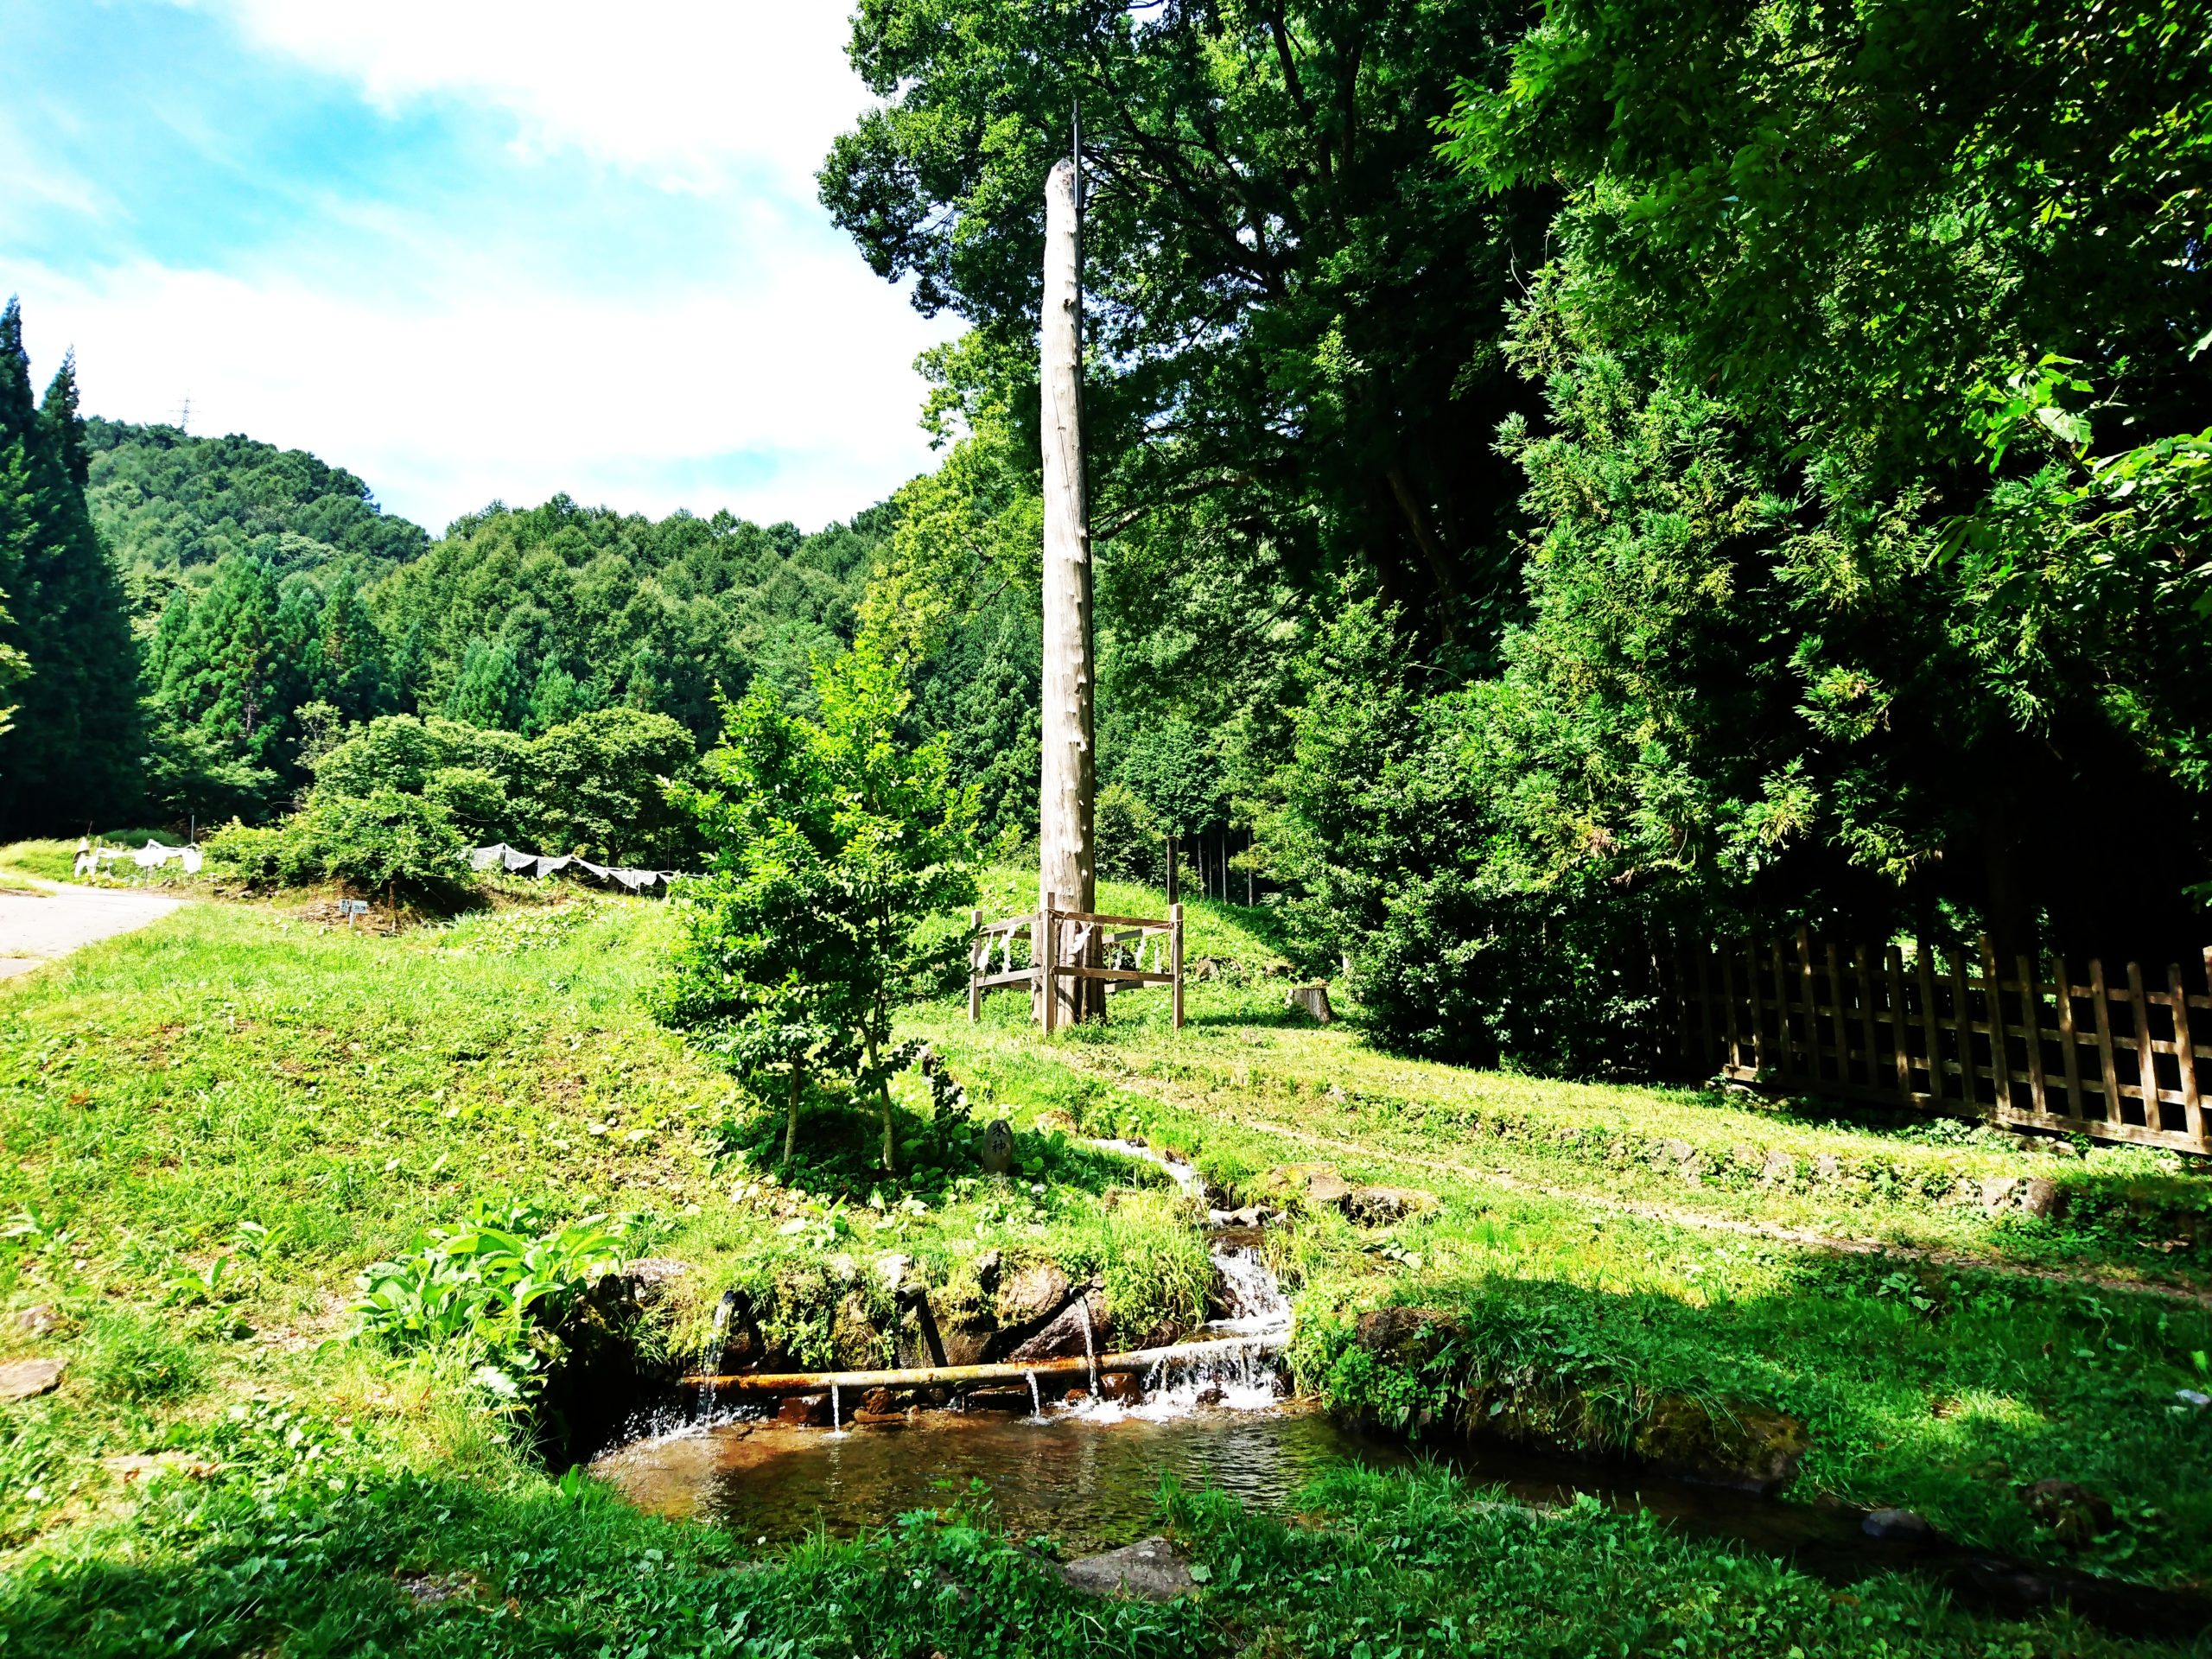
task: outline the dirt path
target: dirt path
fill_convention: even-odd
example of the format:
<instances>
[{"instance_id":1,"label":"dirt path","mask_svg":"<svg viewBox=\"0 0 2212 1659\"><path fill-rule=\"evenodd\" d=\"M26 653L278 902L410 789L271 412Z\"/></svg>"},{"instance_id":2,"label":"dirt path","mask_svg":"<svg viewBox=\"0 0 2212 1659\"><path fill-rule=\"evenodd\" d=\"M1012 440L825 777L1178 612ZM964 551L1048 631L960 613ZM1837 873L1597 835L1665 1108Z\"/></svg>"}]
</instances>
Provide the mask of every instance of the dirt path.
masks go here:
<instances>
[{"instance_id":1,"label":"dirt path","mask_svg":"<svg viewBox=\"0 0 2212 1659\"><path fill-rule=\"evenodd\" d=\"M1897 1258L1943 1266L2159 1297L2212 1308L2212 1294L2092 1271L2069 1272L1938 1248L1915 1246L1873 1238L1832 1235L1781 1224L1719 1216L1674 1205L1620 1198L1523 1179L1503 1170L1487 1170L1450 1160L1374 1148L1249 1116L1237 1120L1245 1127L1310 1147L1378 1161L1421 1168L1506 1189L1580 1204L1605 1212L1659 1221L1691 1229L1758 1237L1828 1252Z\"/></svg>"},{"instance_id":2,"label":"dirt path","mask_svg":"<svg viewBox=\"0 0 2212 1659\"><path fill-rule=\"evenodd\" d=\"M148 925L181 907L184 901L173 898L127 891L41 884L36 891L20 888L0 890L0 979L26 973L82 945Z\"/></svg>"}]
</instances>

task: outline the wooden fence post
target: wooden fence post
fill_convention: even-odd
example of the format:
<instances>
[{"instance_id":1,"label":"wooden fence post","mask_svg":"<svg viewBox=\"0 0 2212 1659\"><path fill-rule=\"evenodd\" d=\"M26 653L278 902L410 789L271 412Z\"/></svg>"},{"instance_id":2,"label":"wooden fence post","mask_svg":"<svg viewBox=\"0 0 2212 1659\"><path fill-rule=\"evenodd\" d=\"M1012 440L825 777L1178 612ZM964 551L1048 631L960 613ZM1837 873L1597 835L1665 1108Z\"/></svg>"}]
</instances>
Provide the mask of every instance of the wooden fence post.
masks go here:
<instances>
[{"instance_id":1,"label":"wooden fence post","mask_svg":"<svg viewBox=\"0 0 2212 1659\"><path fill-rule=\"evenodd\" d=\"M2096 1044L2101 1052L2104 1090L2104 1120L2110 1125L2119 1125L2124 1122L2109 1011L2110 1001L2101 958L2092 957L2089 963Z\"/></svg>"},{"instance_id":2,"label":"wooden fence post","mask_svg":"<svg viewBox=\"0 0 2212 1659\"><path fill-rule=\"evenodd\" d=\"M1698 977L1697 981L1704 1048L1701 1063L1709 1074L1719 1068L1716 1027L1713 1004L1713 994L1711 953L1701 945L1695 948Z\"/></svg>"},{"instance_id":3,"label":"wooden fence post","mask_svg":"<svg viewBox=\"0 0 2212 1659\"><path fill-rule=\"evenodd\" d=\"M1908 1109L1915 1105L1909 1037L1909 1005L1904 986L1901 949L1892 943L1885 950L1885 964L1890 1001L1890 1027L1894 1052L1897 1083L1902 1105Z\"/></svg>"},{"instance_id":4,"label":"wooden fence post","mask_svg":"<svg viewBox=\"0 0 2212 1659\"><path fill-rule=\"evenodd\" d=\"M1039 912L1033 951L1039 988L1043 1033L1050 1036L1057 1027L1057 984L1058 961L1058 945L1056 912L1060 895L1047 893Z\"/></svg>"},{"instance_id":5,"label":"wooden fence post","mask_svg":"<svg viewBox=\"0 0 2212 1659\"><path fill-rule=\"evenodd\" d=\"M2001 982L1991 938L1986 932L1978 938L1985 979L1985 1002L1991 1049L1991 1070L1994 1103L2001 1119L2013 1111L2011 1084L2012 1077Z\"/></svg>"},{"instance_id":6,"label":"wooden fence post","mask_svg":"<svg viewBox=\"0 0 2212 1659\"><path fill-rule=\"evenodd\" d=\"M2043 989L2031 958L2023 953L2017 957L2017 969L2020 979L2029 1077L2032 1109L2038 1117L2050 1116L2042 1026Z\"/></svg>"},{"instance_id":7,"label":"wooden fence post","mask_svg":"<svg viewBox=\"0 0 2212 1659\"><path fill-rule=\"evenodd\" d=\"M2077 1121L2087 1121L2079 1065L2078 1042L2075 1020L2075 1000L2070 972L2063 956L2054 956L2052 963L2054 976L2068 1114Z\"/></svg>"},{"instance_id":8,"label":"wooden fence post","mask_svg":"<svg viewBox=\"0 0 2212 1659\"><path fill-rule=\"evenodd\" d=\"M1880 1086L1878 1053L1874 1012L1876 995L1867 950L1862 945L1853 947L1853 959L1859 993L1861 1035L1865 1056L1866 1087L1871 1093Z\"/></svg>"},{"instance_id":9,"label":"wooden fence post","mask_svg":"<svg viewBox=\"0 0 2212 1659\"><path fill-rule=\"evenodd\" d=\"M979 1021L982 992L979 983L982 967L988 962L988 939L980 932L982 915L981 910L970 908L969 916L970 936L969 957L969 1020L971 1024Z\"/></svg>"},{"instance_id":10,"label":"wooden fence post","mask_svg":"<svg viewBox=\"0 0 2212 1659\"><path fill-rule=\"evenodd\" d=\"M1732 1072L1743 1067L1743 1044L1737 1017L1737 995L1732 963L1732 946L1724 940L1718 947L1728 1062Z\"/></svg>"},{"instance_id":11,"label":"wooden fence post","mask_svg":"<svg viewBox=\"0 0 2212 1659\"><path fill-rule=\"evenodd\" d=\"M2187 992L2179 964L2169 964L2169 985L2173 1013L2174 1044L2177 1054L2186 1133L2202 1147L2205 1140L2201 1101L2196 1073L2194 1047L2189 1020Z\"/></svg>"},{"instance_id":12,"label":"wooden fence post","mask_svg":"<svg viewBox=\"0 0 2212 1659\"><path fill-rule=\"evenodd\" d=\"M1838 1084L1847 1089L1852 1083L1851 1058L1847 1023L1847 1007L1837 948L1832 941L1823 946L1824 959L1832 1007L1830 1010L1836 1046Z\"/></svg>"},{"instance_id":13,"label":"wooden fence post","mask_svg":"<svg viewBox=\"0 0 2212 1659\"><path fill-rule=\"evenodd\" d=\"M1955 1034L1960 1074L1960 1101L1969 1108L1979 1104L1968 987L1963 953L1955 947L1948 950L1952 1000L1951 1023Z\"/></svg>"},{"instance_id":14,"label":"wooden fence post","mask_svg":"<svg viewBox=\"0 0 2212 1659\"><path fill-rule=\"evenodd\" d=\"M1796 931L1796 939L1803 1011L1803 1027L1807 1055L1807 1077L1816 1086L1822 1078L1821 1046L1819 1012L1808 927L1801 922Z\"/></svg>"},{"instance_id":15,"label":"wooden fence post","mask_svg":"<svg viewBox=\"0 0 2212 1659\"><path fill-rule=\"evenodd\" d=\"M2134 1027L2139 1087L2145 1116L2145 1128L2154 1131L2162 1128L2162 1116L2149 1015L2149 1007L2139 963L2130 960L2126 969L2131 1013Z\"/></svg>"},{"instance_id":16,"label":"wooden fence post","mask_svg":"<svg viewBox=\"0 0 2212 1659\"><path fill-rule=\"evenodd\" d=\"M1940 1108L1944 1098L1942 1057L1938 1016L1936 1011L1932 947L1923 939L1916 943L1916 975L1922 1002L1921 1015L1927 1050L1926 1059L1930 1106Z\"/></svg>"},{"instance_id":17,"label":"wooden fence post","mask_svg":"<svg viewBox=\"0 0 2212 1659\"><path fill-rule=\"evenodd\" d=\"M1179 902L1170 906L1170 933L1171 1011L1172 1028L1179 1032L1184 1026L1184 906Z\"/></svg>"},{"instance_id":18,"label":"wooden fence post","mask_svg":"<svg viewBox=\"0 0 2212 1659\"><path fill-rule=\"evenodd\" d=\"M1771 972L1774 987L1780 1070L1784 1079L1792 1079L1796 1074L1793 1045L1789 1019L1789 1000L1787 988L1787 975L1782 943L1777 940L1771 948Z\"/></svg>"}]
</instances>

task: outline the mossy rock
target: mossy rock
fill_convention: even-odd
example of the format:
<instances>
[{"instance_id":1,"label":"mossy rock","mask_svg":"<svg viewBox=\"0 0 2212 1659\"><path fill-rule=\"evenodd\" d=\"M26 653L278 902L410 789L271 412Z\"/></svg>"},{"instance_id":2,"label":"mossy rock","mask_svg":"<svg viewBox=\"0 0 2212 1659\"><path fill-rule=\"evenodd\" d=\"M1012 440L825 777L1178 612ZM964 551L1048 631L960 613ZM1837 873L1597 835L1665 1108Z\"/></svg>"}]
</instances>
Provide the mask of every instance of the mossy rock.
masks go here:
<instances>
[{"instance_id":1,"label":"mossy rock","mask_svg":"<svg viewBox=\"0 0 2212 1659\"><path fill-rule=\"evenodd\" d=\"M1267 1201L1309 1211L1344 1205L1354 1190L1332 1164L1323 1163L1284 1164L1265 1171L1247 1184L1247 1194L1255 1201Z\"/></svg>"},{"instance_id":2,"label":"mossy rock","mask_svg":"<svg viewBox=\"0 0 2212 1659\"><path fill-rule=\"evenodd\" d=\"M1447 1344L1466 1336L1466 1325L1462 1316L1446 1310L1407 1306L1389 1306L1369 1311L1359 1318L1355 1339L1358 1346L1382 1362L1412 1370L1433 1360Z\"/></svg>"},{"instance_id":3,"label":"mossy rock","mask_svg":"<svg viewBox=\"0 0 2212 1659\"><path fill-rule=\"evenodd\" d=\"M1789 1483L1811 1441L1804 1424L1785 1414L1736 1402L1711 1405L1685 1395L1659 1395L1643 1399L1629 1448L1641 1459L1662 1471L1762 1493L1777 1492Z\"/></svg>"}]
</instances>

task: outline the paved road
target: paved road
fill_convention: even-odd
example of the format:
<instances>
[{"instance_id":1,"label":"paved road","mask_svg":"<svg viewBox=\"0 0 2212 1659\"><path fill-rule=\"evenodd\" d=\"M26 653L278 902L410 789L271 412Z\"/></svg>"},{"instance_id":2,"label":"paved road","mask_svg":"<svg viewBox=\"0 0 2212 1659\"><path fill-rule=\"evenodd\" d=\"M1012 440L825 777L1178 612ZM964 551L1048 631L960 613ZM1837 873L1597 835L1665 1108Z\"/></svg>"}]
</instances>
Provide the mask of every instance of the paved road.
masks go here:
<instances>
[{"instance_id":1,"label":"paved road","mask_svg":"<svg viewBox=\"0 0 2212 1659\"><path fill-rule=\"evenodd\" d=\"M43 886L41 892L0 891L0 979L24 973L82 945L147 925L179 908L183 900L147 893L89 887Z\"/></svg>"}]
</instances>

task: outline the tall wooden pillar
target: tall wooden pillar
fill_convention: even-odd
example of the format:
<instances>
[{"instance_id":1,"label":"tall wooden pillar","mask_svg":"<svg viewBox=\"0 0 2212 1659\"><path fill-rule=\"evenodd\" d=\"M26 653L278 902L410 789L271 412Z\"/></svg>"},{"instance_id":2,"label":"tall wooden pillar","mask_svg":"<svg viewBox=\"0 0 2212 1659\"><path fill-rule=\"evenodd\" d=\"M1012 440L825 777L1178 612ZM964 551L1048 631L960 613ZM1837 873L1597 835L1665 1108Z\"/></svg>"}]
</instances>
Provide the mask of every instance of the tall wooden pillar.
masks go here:
<instances>
[{"instance_id":1,"label":"tall wooden pillar","mask_svg":"<svg viewBox=\"0 0 2212 1659\"><path fill-rule=\"evenodd\" d=\"M1093 590L1081 423L1081 360L1078 177L1071 159L1056 163L1048 177L1040 353L1043 527L1043 632L1039 900L1084 912L1096 911ZM1047 1028L1103 1013L1101 982L1057 977L1057 1007L1046 1018ZM1096 928L1065 924L1058 929L1058 960L1096 966L1100 960Z\"/></svg>"}]
</instances>

